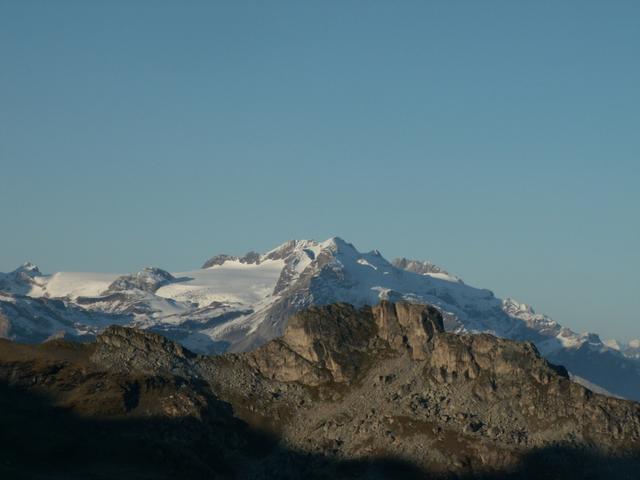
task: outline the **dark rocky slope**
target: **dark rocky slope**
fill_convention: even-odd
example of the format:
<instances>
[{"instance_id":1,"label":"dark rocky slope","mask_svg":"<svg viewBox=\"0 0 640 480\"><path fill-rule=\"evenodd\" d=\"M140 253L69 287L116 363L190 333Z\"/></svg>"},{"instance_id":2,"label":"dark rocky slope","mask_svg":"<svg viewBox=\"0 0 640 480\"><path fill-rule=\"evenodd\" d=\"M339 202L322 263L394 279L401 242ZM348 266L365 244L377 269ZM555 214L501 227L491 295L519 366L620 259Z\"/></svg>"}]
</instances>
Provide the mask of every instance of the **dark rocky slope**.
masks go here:
<instances>
[{"instance_id":1,"label":"dark rocky slope","mask_svg":"<svg viewBox=\"0 0 640 480\"><path fill-rule=\"evenodd\" d=\"M358 310L344 304L311 308L291 318L284 336L253 352L212 357L196 355L161 336L122 327L110 327L91 344L75 344L57 340L33 347L0 340L0 473L5 478L580 478L636 478L640 467L640 404L599 395L569 380L565 369L545 362L532 344L515 342L484 335L462 336L443 332L441 315L432 307L384 302L377 307Z\"/></svg>"}]
</instances>

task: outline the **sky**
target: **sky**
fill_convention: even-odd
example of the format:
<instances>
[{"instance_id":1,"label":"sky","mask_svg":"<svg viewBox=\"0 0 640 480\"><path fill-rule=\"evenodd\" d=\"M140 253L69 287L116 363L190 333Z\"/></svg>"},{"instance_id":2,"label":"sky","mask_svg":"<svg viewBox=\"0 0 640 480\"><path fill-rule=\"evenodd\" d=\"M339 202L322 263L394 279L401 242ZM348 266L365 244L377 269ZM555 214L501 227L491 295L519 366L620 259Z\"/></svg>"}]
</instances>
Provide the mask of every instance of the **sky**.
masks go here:
<instances>
[{"instance_id":1,"label":"sky","mask_svg":"<svg viewBox=\"0 0 640 480\"><path fill-rule=\"evenodd\" d=\"M379 249L386 258L401 256L432 260L474 285L526 302L571 328L626 340L640 336L640 1L402 1L85 1L0 0L0 271L10 271L29 259L45 270L129 272L150 265L178 272L198 267L213 254L268 250L291 238L324 239L338 235L362 250Z\"/></svg>"}]
</instances>

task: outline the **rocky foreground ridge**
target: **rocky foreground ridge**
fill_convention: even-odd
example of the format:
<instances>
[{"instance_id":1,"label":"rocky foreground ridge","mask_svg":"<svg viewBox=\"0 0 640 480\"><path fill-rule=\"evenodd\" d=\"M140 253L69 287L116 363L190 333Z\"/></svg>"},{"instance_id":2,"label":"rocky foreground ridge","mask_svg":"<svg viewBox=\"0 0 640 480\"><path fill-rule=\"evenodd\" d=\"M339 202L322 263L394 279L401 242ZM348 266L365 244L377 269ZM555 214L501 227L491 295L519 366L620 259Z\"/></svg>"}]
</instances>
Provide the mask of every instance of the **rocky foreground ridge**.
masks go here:
<instances>
[{"instance_id":1,"label":"rocky foreground ridge","mask_svg":"<svg viewBox=\"0 0 640 480\"><path fill-rule=\"evenodd\" d=\"M487 334L461 335L445 332L440 311L430 306L382 301L378 306L358 309L344 303L310 308L291 317L284 335L249 353L200 356L157 334L119 326L108 327L93 343L83 344L54 340L35 346L0 340L0 474L5 478L524 478L635 478L640 468L640 404L597 394L570 380L566 370L543 359L533 344L501 339Z\"/></svg>"}]
</instances>

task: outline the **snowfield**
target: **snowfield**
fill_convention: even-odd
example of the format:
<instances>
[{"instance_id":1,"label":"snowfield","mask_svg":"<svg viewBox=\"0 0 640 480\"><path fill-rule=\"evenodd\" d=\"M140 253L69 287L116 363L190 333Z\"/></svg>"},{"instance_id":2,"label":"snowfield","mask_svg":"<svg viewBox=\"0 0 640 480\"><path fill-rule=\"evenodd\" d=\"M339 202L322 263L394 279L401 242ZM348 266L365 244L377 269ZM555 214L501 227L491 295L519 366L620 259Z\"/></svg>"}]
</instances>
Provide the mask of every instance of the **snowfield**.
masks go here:
<instances>
[{"instance_id":1,"label":"snowfield","mask_svg":"<svg viewBox=\"0 0 640 480\"><path fill-rule=\"evenodd\" d=\"M60 272L49 276L39 277L42 281L42 288L35 287L28 295L35 297L46 296L50 298L57 298L66 297L73 299L83 296L97 296L107 289L112 282L119 276L118 274L98 273Z\"/></svg>"},{"instance_id":2,"label":"snowfield","mask_svg":"<svg viewBox=\"0 0 640 480\"><path fill-rule=\"evenodd\" d=\"M237 261L228 261L222 265L193 271L181 272L173 274L180 281L162 287L155 292L158 296L184 302L192 302L201 307L217 302L251 305L261 301L273 292L284 264L282 260L268 260L259 264L244 264Z\"/></svg>"}]
</instances>

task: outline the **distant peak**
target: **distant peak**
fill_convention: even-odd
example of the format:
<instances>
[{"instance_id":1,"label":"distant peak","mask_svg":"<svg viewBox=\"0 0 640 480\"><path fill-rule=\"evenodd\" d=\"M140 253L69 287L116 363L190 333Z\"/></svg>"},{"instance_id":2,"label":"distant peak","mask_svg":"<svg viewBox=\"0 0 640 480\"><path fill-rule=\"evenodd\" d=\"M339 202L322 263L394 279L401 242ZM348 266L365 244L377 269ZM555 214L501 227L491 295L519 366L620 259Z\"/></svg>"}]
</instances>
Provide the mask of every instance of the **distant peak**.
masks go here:
<instances>
[{"instance_id":1,"label":"distant peak","mask_svg":"<svg viewBox=\"0 0 640 480\"><path fill-rule=\"evenodd\" d=\"M511 313L527 313L532 315L536 314L534 310L529 304L521 303L513 298L507 297L502 300L503 308L507 311Z\"/></svg>"},{"instance_id":2,"label":"distant peak","mask_svg":"<svg viewBox=\"0 0 640 480\"><path fill-rule=\"evenodd\" d=\"M333 253L359 253L354 245L337 236L335 236L321 242L310 239L294 239L288 240L274 248L261 255L255 251L251 251L242 257L223 254L212 257L205 262L201 268L209 268L222 265L226 262L237 262L249 264L259 264L266 260L278 260L285 259L293 255L304 254L313 260L318 252L322 250L326 250ZM380 256L379 252L375 251L374 254Z\"/></svg>"},{"instance_id":3,"label":"distant peak","mask_svg":"<svg viewBox=\"0 0 640 480\"><path fill-rule=\"evenodd\" d=\"M334 236L321 243L322 248L329 248L329 249L337 252L350 251L357 251L354 245L346 241L340 237Z\"/></svg>"},{"instance_id":4,"label":"distant peak","mask_svg":"<svg viewBox=\"0 0 640 480\"><path fill-rule=\"evenodd\" d=\"M14 273L21 274L26 274L31 277L40 276L41 272L37 266L31 262L27 261L22 265L15 270L14 269Z\"/></svg>"},{"instance_id":5,"label":"distant peak","mask_svg":"<svg viewBox=\"0 0 640 480\"><path fill-rule=\"evenodd\" d=\"M160 287L177 280L170 273L162 269L155 267L144 267L141 271L126 275L121 276L111 283L107 291L111 293L119 291L124 291L137 289L149 292L154 292Z\"/></svg>"},{"instance_id":6,"label":"distant peak","mask_svg":"<svg viewBox=\"0 0 640 480\"><path fill-rule=\"evenodd\" d=\"M348 246L353 247L352 243L346 242L343 238L336 236L330 238L324 242L323 243L336 245L341 246Z\"/></svg>"},{"instance_id":7,"label":"distant peak","mask_svg":"<svg viewBox=\"0 0 640 480\"><path fill-rule=\"evenodd\" d=\"M285 242L273 249L264 254L263 258L270 260L280 260L285 258L291 255L296 251L302 250L310 246L317 245L317 242L310 240L299 240L293 239Z\"/></svg>"},{"instance_id":8,"label":"distant peak","mask_svg":"<svg viewBox=\"0 0 640 480\"><path fill-rule=\"evenodd\" d=\"M580 342L585 343L593 347L599 347L603 345L603 343L598 334L591 332L585 332L579 335Z\"/></svg>"}]
</instances>

